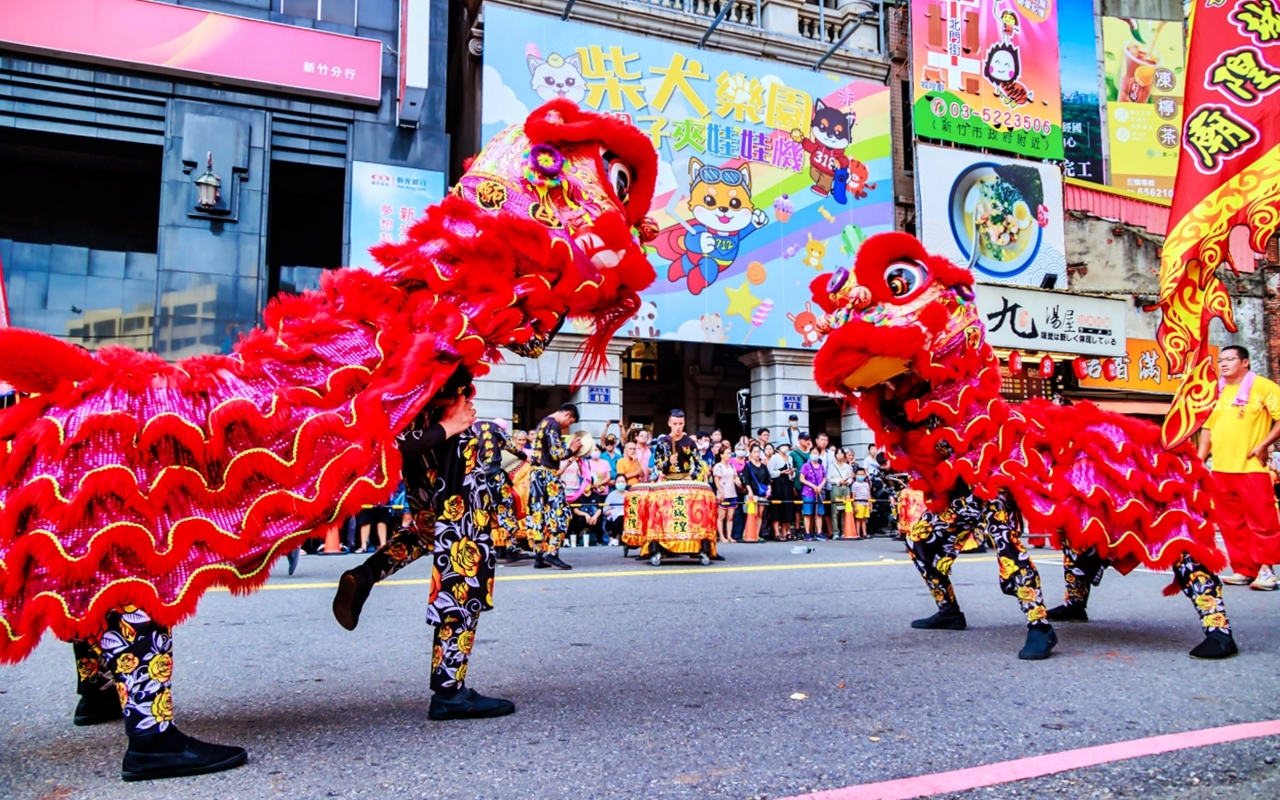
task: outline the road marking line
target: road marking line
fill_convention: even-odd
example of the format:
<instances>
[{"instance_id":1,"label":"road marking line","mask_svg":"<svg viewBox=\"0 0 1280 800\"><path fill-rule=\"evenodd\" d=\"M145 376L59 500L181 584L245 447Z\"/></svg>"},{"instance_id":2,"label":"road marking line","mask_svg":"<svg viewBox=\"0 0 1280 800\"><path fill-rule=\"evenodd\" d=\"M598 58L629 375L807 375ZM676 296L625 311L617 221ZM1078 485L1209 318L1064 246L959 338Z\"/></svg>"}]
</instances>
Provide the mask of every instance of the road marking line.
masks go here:
<instances>
[{"instance_id":1,"label":"road marking line","mask_svg":"<svg viewBox=\"0 0 1280 800\"><path fill-rule=\"evenodd\" d=\"M792 797L784 800L908 800L1010 783L1113 762L1260 737L1280 735L1280 719L1176 733L1042 755L958 770L854 786Z\"/></svg>"},{"instance_id":2,"label":"road marking line","mask_svg":"<svg viewBox=\"0 0 1280 800\"><path fill-rule=\"evenodd\" d=\"M495 580L499 582L576 579L611 577L635 577L695 575L722 573L804 570L811 569L904 565L912 563L910 559L884 559L876 561L834 562L811 564L777 565L762 565L731 567L693 567L686 569L671 569L651 568L647 570L625 571L621 570L607 571L519 575L498 575ZM313 582L309 583L269 583L262 586L261 590L328 589L337 588L338 582ZM393 579L380 582L378 586L391 586L430 585L431 579ZM963 562L995 561L994 557L966 558ZM212 592L227 592L226 587L216 587L208 590Z\"/></svg>"}]
</instances>

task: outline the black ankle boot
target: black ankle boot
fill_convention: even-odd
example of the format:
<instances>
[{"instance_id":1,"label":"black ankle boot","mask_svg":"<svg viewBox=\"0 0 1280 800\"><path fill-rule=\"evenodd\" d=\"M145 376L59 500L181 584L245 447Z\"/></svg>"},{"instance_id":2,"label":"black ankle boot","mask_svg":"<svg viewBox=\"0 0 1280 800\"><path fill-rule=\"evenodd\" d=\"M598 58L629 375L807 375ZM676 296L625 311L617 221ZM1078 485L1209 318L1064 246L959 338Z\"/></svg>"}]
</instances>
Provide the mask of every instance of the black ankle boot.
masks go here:
<instances>
[{"instance_id":1,"label":"black ankle boot","mask_svg":"<svg viewBox=\"0 0 1280 800\"><path fill-rule=\"evenodd\" d=\"M541 569L550 568L551 566L546 560L545 555L541 552L535 553L535 557L534 569Z\"/></svg>"},{"instance_id":2,"label":"black ankle boot","mask_svg":"<svg viewBox=\"0 0 1280 800\"><path fill-rule=\"evenodd\" d=\"M464 688L452 693L437 692L433 695L428 712L428 718L437 721L499 717L514 713L516 707L508 700L486 697L470 689Z\"/></svg>"},{"instance_id":3,"label":"black ankle boot","mask_svg":"<svg viewBox=\"0 0 1280 800\"><path fill-rule=\"evenodd\" d=\"M104 691L91 689L89 694L81 695L74 712L73 723L77 726L89 726L121 719L123 714L118 694L114 691Z\"/></svg>"},{"instance_id":4,"label":"black ankle boot","mask_svg":"<svg viewBox=\"0 0 1280 800\"><path fill-rule=\"evenodd\" d=\"M551 566L563 570L571 570L572 566L561 560L557 553L543 555L544 566Z\"/></svg>"},{"instance_id":5,"label":"black ankle boot","mask_svg":"<svg viewBox=\"0 0 1280 800\"><path fill-rule=\"evenodd\" d=\"M1079 604L1063 604L1047 611L1047 619L1053 622L1088 622L1088 618L1086 606Z\"/></svg>"},{"instance_id":6,"label":"black ankle boot","mask_svg":"<svg viewBox=\"0 0 1280 800\"><path fill-rule=\"evenodd\" d=\"M1212 660L1217 660L1229 658L1238 654L1238 648L1231 634L1218 631L1209 631L1202 642L1190 651L1190 656L1197 659Z\"/></svg>"},{"instance_id":7,"label":"black ankle boot","mask_svg":"<svg viewBox=\"0 0 1280 800\"><path fill-rule=\"evenodd\" d=\"M124 781L135 781L196 775L227 770L244 764L248 754L243 748L205 743L183 734L172 724L165 732L132 737L123 759L121 776Z\"/></svg>"},{"instance_id":8,"label":"black ankle boot","mask_svg":"<svg viewBox=\"0 0 1280 800\"><path fill-rule=\"evenodd\" d=\"M1043 660L1049 657L1053 648L1058 642L1058 638L1051 625L1039 623L1029 627L1026 642L1018 654L1019 659L1026 660Z\"/></svg>"},{"instance_id":9,"label":"black ankle boot","mask_svg":"<svg viewBox=\"0 0 1280 800\"><path fill-rule=\"evenodd\" d=\"M332 606L333 614L341 626L350 632L357 627L362 608L372 589L373 581L366 568L362 565L344 572L340 579L338 591L334 598Z\"/></svg>"},{"instance_id":10,"label":"black ankle boot","mask_svg":"<svg viewBox=\"0 0 1280 800\"><path fill-rule=\"evenodd\" d=\"M940 611L929 617L915 620L911 623L911 628L922 629L963 630L968 626L964 614L958 610L944 614Z\"/></svg>"}]
</instances>

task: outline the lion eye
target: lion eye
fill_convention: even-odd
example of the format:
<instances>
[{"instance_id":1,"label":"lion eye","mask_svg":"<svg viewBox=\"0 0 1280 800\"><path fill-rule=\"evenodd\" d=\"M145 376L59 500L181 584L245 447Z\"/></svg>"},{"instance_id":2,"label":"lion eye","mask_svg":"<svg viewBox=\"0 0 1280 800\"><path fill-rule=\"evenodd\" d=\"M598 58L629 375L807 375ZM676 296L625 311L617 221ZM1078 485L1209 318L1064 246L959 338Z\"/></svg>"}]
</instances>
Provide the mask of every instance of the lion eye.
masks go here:
<instances>
[{"instance_id":1,"label":"lion eye","mask_svg":"<svg viewBox=\"0 0 1280 800\"><path fill-rule=\"evenodd\" d=\"M833 274L828 283L827 288L828 294L835 295L849 281L850 273L848 269L841 267Z\"/></svg>"},{"instance_id":2,"label":"lion eye","mask_svg":"<svg viewBox=\"0 0 1280 800\"><path fill-rule=\"evenodd\" d=\"M925 268L914 262L900 262L893 262L885 271L884 280L891 294L896 298L908 298L924 285L927 275Z\"/></svg>"}]
</instances>

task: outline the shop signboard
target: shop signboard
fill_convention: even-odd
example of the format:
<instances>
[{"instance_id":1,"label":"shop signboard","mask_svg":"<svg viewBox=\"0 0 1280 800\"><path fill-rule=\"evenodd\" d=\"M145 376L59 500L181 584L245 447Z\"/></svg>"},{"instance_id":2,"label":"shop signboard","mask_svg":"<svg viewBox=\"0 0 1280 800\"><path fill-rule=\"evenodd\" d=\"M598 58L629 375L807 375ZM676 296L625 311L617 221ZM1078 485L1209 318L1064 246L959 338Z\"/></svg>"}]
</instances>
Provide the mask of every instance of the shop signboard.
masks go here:
<instances>
[{"instance_id":1,"label":"shop signboard","mask_svg":"<svg viewBox=\"0 0 1280 800\"><path fill-rule=\"evenodd\" d=\"M1093 0L1059 0L1059 32L1065 177L1100 183L1105 183L1102 123L1098 66L1098 52Z\"/></svg>"},{"instance_id":2,"label":"shop signboard","mask_svg":"<svg viewBox=\"0 0 1280 800\"><path fill-rule=\"evenodd\" d=\"M1137 198L1166 205L1171 203L1179 153L1185 71L1182 21L1155 21L1105 17L1102 21L1109 146L1109 185L1114 189Z\"/></svg>"},{"instance_id":3,"label":"shop signboard","mask_svg":"<svg viewBox=\"0 0 1280 800\"><path fill-rule=\"evenodd\" d=\"M1059 69L1059 0L911 0L914 103L913 112L915 132L921 137L1004 151L1036 158L1063 159L1063 126Z\"/></svg>"},{"instance_id":4,"label":"shop signboard","mask_svg":"<svg viewBox=\"0 0 1280 800\"><path fill-rule=\"evenodd\" d=\"M659 277L642 296L643 308L621 332L632 339L660 339L814 349L822 340L808 285L820 273L848 266L865 237L894 227L888 88L883 85L710 51L652 36L638 36L489 3L485 13L482 138L486 140L548 100L563 96L591 109L626 117L650 136L659 154L659 179L651 214L661 231L647 251ZM732 195L738 205L707 201Z\"/></svg>"},{"instance_id":5,"label":"shop signboard","mask_svg":"<svg viewBox=\"0 0 1280 800\"><path fill-rule=\"evenodd\" d=\"M1155 340L1139 339L1128 339L1124 356L1116 357L1116 379L1109 381L1104 376L1101 359L1091 359L1086 362L1087 376L1078 380L1081 388L1154 393L1174 395L1183 376L1169 374L1167 362L1163 357ZM1210 346L1211 357L1216 360L1218 347Z\"/></svg>"},{"instance_id":6,"label":"shop signboard","mask_svg":"<svg viewBox=\"0 0 1280 800\"><path fill-rule=\"evenodd\" d=\"M961 264L970 265L978 281L1050 288L1066 285L1062 179L1060 170L1053 164L1025 162L958 149L920 145L917 150L920 201L919 228L924 246Z\"/></svg>"},{"instance_id":7,"label":"shop signboard","mask_svg":"<svg viewBox=\"0 0 1280 800\"><path fill-rule=\"evenodd\" d=\"M987 340L992 346L1022 351L1040 351L1109 357L1123 357L1126 353L1125 321L1128 308L1126 301L1060 292L1048 292L1002 286L980 285L976 288L978 309L987 330Z\"/></svg>"},{"instance_id":8,"label":"shop signboard","mask_svg":"<svg viewBox=\"0 0 1280 800\"><path fill-rule=\"evenodd\" d=\"M124 66L221 83L298 93L374 105L380 103L383 43L379 40L351 36L229 15L170 3L133 0L4 0L0 21L0 43L9 48L61 58Z\"/></svg>"},{"instance_id":9,"label":"shop signboard","mask_svg":"<svg viewBox=\"0 0 1280 800\"><path fill-rule=\"evenodd\" d=\"M350 248L349 265L377 271L378 267L368 252L371 248L381 243L401 241L412 224L432 205L442 201L445 190L445 176L442 172L367 162L353 161L352 166L352 183L349 231Z\"/></svg>"}]
</instances>

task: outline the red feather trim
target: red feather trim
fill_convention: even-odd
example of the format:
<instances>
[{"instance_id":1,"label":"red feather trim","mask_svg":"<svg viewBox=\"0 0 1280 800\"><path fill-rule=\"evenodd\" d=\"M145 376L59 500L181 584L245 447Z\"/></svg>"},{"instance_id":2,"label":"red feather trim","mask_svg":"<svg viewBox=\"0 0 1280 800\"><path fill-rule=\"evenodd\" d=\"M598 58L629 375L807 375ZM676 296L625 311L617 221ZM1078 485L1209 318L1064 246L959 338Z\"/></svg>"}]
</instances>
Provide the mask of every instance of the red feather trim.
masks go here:
<instances>
[{"instance_id":1,"label":"red feather trim","mask_svg":"<svg viewBox=\"0 0 1280 800\"><path fill-rule=\"evenodd\" d=\"M80 381L85 379L99 367L98 361L89 351L40 332L19 328L0 328L0 380L13 386L17 391L25 393L46 393L52 391L65 381Z\"/></svg>"}]
</instances>

